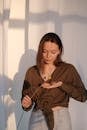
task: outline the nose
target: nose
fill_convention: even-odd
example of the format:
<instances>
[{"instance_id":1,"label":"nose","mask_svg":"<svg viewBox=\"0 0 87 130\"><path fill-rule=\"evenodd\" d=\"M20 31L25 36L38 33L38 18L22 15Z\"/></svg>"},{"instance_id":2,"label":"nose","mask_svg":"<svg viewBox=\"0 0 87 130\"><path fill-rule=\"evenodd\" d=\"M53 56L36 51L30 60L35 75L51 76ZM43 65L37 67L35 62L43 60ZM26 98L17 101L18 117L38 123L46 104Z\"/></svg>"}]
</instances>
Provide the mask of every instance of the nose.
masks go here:
<instances>
[{"instance_id":1,"label":"nose","mask_svg":"<svg viewBox=\"0 0 87 130\"><path fill-rule=\"evenodd\" d=\"M49 52L47 52L47 58L51 57L51 53Z\"/></svg>"}]
</instances>

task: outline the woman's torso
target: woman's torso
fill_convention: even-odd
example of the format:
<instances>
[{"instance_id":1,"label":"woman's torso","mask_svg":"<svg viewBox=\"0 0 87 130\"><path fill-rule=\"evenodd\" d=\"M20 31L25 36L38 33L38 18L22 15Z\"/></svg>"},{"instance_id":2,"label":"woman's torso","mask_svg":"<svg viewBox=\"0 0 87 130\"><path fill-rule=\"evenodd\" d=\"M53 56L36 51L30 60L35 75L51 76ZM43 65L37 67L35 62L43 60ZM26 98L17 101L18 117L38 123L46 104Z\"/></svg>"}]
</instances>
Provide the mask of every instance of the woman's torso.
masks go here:
<instances>
[{"instance_id":1,"label":"woman's torso","mask_svg":"<svg viewBox=\"0 0 87 130\"><path fill-rule=\"evenodd\" d=\"M60 109L60 107L68 107L69 99L69 97L67 93L58 87L57 88L45 89L43 89L43 91L40 96L39 100L44 104L41 105L45 106L43 105L47 105L51 108L54 108L58 106L58 109ZM68 82L68 83L72 82L72 78L71 78L72 76L70 75L70 71L69 67L71 65L63 62L55 69L56 70L52 73L51 80L51 81L56 82L60 81L64 82ZM40 83L41 85L44 81L41 76L37 68L37 66L33 66L32 68L28 70L28 74L29 74L27 78L28 79L30 84L31 84L31 86L35 88L40 87Z\"/></svg>"}]
</instances>

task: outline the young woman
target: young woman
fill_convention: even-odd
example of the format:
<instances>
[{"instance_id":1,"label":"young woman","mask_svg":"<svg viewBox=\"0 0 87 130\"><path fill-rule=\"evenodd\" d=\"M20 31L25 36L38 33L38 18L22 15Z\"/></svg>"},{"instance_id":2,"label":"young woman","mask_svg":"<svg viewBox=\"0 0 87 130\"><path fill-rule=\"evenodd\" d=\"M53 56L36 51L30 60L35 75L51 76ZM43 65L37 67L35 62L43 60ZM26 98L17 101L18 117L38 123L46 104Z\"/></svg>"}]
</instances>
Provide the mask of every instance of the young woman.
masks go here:
<instances>
[{"instance_id":1,"label":"young woman","mask_svg":"<svg viewBox=\"0 0 87 130\"><path fill-rule=\"evenodd\" d=\"M79 101L84 102L87 100L87 90L86 90L82 81L77 71L74 66L68 63L63 62L61 58L61 57L63 50L63 46L61 41L58 35L54 33L46 33L41 39L38 50L37 57L36 62L37 60L37 64L28 69L26 73L22 92L22 98L21 103L24 110L26 111L30 110L34 102L35 106L32 112L29 126L29 130L71 130L71 124L69 112L68 110L69 102L70 97L74 98L74 99Z\"/></svg>"}]
</instances>

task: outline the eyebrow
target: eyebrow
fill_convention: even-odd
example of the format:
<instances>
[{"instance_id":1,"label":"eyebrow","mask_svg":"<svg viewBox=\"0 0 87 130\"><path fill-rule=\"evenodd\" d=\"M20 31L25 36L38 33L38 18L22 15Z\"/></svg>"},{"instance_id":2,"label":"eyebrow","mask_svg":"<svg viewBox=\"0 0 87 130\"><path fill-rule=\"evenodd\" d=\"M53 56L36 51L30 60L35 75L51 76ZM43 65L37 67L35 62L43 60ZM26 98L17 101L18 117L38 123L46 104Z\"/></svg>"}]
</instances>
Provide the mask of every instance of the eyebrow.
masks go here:
<instances>
[{"instance_id":1,"label":"eyebrow","mask_svg":"<svg viewBox=\"0 0 87 130\"><path fill-rule=\"evenodd\" d=\"M53 49L55 50L50 50L51 51L57 51L57 49ZM41 49L44 50L50 51L46 49Z\"/></svg>"}]
</instances>

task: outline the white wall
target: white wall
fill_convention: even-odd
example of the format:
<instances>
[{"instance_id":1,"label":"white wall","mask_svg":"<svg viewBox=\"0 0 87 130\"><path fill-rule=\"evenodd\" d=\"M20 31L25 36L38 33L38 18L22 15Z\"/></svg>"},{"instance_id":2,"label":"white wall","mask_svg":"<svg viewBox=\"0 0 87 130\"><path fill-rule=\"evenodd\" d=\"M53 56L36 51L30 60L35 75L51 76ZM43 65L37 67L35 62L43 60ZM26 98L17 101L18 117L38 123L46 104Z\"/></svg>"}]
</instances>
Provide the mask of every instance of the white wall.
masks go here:
<instances>
[{"instance_id":1,"label":"white wall","mask_svg":"<svg viewBox=\"0 0 87 130\"><path fill-rule=\"evenodd\" d=\"M8 115L8 119L6 121L7 127L6 125L7 130L17 130L17 126L20 121L18 130L27 130L28 126L28 119L30 115L30 112L24 112L23 119L22 117L21 122L20 122L21 115L23 111L21 108L20 97L21 99L21 92L24 76L27 69L27 68L36 63L35 62L36 52L37 50L39 41L43 34L50 31L56 32L61 38L63 42L64 48L64 52L63 59L66 61L74 64L79 72L84 83L87 88L87 68L86 70L87 59L86 54L87 56L87 52L86 50L87 46L86 41L87 43L87 35L86 37L87 31L87 0L36 0L38 1L32 0L11 0L10 16L9 23L8 37L7 52L7 70L6 79L9 92L5 97L5 103L9 105L7 111ZM72 99L71 98L70 107L70 111L72 122L73 130L87 130L87 110L86 112L87 103L80 103Z\"/></svg>"}]
</instances>

